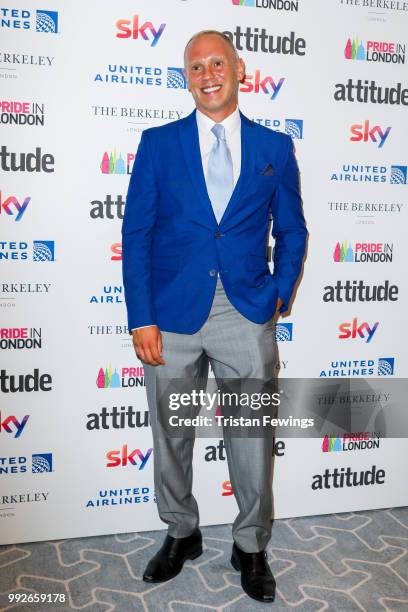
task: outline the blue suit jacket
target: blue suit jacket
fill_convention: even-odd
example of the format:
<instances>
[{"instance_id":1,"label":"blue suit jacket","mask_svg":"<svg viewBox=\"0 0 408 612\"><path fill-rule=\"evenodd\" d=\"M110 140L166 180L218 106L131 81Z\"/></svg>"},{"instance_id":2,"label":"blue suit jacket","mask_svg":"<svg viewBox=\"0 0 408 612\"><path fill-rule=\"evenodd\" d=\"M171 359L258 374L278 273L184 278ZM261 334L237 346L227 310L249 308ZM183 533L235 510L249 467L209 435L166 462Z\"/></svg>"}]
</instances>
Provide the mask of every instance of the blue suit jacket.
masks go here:
<instances>
[{"instance_id":1,"label":"blue suit jacket","mask_svg":"<svg viewBox=\"0 0 408 612\"><path fill-rule=\"evenodd\" d=\"M217 224L207 192L199 146L195 111L186 118L143 132L129 184L122 231L123 275L129 329L140 326L156 324L161 330L189 334L197 332L206 321L212 304L219 272L226 293L230 301L242 315L256 323L264 323L273 316L278 296L283 300L282 312L286 310L302 265L307 235L301 204L298 170L290 137L254 123L241 114L241 174L221 221ZM273 275L269 269L266 249L270 222L270 211L273 218L272 234L275 239Z\"/></svg>"}]
</instances>

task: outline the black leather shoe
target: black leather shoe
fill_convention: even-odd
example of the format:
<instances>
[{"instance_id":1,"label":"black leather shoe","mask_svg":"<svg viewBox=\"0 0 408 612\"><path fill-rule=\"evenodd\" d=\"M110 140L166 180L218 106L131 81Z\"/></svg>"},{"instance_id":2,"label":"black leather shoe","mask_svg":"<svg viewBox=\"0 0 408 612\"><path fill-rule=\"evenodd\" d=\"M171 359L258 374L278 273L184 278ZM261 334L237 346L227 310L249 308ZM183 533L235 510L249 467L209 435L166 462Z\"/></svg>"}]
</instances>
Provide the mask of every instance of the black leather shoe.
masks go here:
<instances>
[{"instance_id":1,"label":"black leather shoe","mask_svg":"<svg viewBox=\"0 0 408 612\"><path fill-rule=\"evenodd\" d=\"M275 598L276 583L267 561L267 555L265 551L254 553L247 553L239 549L234 542L232 552L231 563L236 571L241 571L241 586L248 596L258 601L272 603Z\"/></svg>"},{"instance_id":2,"label":"black leather shoe","mask_svg":"<svg viewBox=\"0 0 408 612\"><path fill-rule=\"evenodd\" d=\"M196 529L190 536L183 538L177 538L167 535L161 548L149 562L143 575L143 581L151 583L158 583L167 581L173 578L182 570L184 562L188 559L194 559L198 557L202 554L202 536L200 530Z\"/></svg>"}]
</instances>

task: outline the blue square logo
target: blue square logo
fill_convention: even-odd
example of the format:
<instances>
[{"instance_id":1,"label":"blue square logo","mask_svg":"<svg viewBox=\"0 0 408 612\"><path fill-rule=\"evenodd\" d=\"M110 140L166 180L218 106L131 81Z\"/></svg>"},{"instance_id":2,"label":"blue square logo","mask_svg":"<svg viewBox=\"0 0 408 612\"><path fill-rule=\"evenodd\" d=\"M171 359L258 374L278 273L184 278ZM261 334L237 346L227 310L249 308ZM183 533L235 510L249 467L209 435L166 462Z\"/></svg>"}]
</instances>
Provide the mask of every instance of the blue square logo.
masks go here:
<instances>
[{"instance_id":1,"label":"blue square logo","mask_svg":"<svg viewBox=\"0 0 408 612\"><path fill-rule=\"evenodd\" d=\"M41 262L48 261L55 261L55 245L54 241L42 241L34 240L33 243L33 261Z\"/></svg>"},{"instance_id":2,"label":"blue square logo","mask_svg":"<svg viewBox=\"0 0 408 612\"><path fill-rule=\"evenodd\" d=\"M394 372L395 358L379 358L378 363L378 376L390 376L394 374Z\"/></svg>"},{"instance_id":3,"label":"blue square logo","mask_svg":"<svg viewBox=\"0 0 408 612\"><path fill-rule=\"evenodd\" d=\"M186 80L184 76L182 68L174 67L168 67L167 72L167 88L186 89L187 83L186 85Z\"/></svg>"},{"instance_id":4,"label":"blue square logo","mask_svg":"<svg viewBox=\"0 0 408 612\"><path fill-rule=\"evenodd\" d=\"M391 174L390 183L393 184L407 184L407 166L393 165L391 167Z\"/></svg>"},{"instance_id":5,"label":"blue square logo","mask_svg":"<svg viewBox=\"0 0 408 612\"><path fill-rule=\"evenodd\" d=\"M297 119L285 119L285 133L292 137L294 139L303 139L303 120Z\"/></svg>"},{"instance_id":6,"label":"blue square logo","mask_svg":"<svg viewBox=\"0 0 408 612\"><path fill-rule=\"evenodd\" d=\"M52 453L46 453L42 454L32 454L32 473L39 473L52 472Z\"/></svg>"},{"instance_id":7,"label":"blue square logo","mask_svg":"<svg viewBox=\"0 0 408 612\"><path fill-rule=\"evenodd\" d=\"M45 10L36 10L36 31L44 33L58 33L58 12Z\"/></svg>"},{"instance_id":8,"label":"blue square logo","mask_svg":"<svg viewBox=\"0 0 408 612\"><path fill-rule=\"evenodd\" d=\"M293 323L277 323L275 327L275 336L277 342L283 342L292 341L293 337Z\"/></svg>"}]
</instances>

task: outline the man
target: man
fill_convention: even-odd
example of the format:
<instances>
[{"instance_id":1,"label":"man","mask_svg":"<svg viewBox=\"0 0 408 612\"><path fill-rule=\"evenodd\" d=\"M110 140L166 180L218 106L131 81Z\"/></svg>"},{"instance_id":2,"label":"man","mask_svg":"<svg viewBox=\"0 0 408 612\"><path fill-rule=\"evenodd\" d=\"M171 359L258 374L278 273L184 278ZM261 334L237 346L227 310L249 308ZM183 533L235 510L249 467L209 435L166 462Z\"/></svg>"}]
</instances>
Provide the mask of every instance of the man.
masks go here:
<instances>
[{"instance_id":1,"label":"man","mask_svg":"<svg viewBox=\"0 0 408 612\"><path fill-rule=\"evenodd\" d=\"M185 77L197 109L184 119L143 132L130 181L123 226L123 274L129 326L137 355L144 362L155 453L155 488L160 517L168 526L168 534L162 547L149 563L143 577L146 582L161 582L172 578L180 572L186 559L194 559L203 552L197 504L192 492L193 439L169 438L161 435L157 417L156 384L158 380L174 378L196 380L205 374L210 362L217 380L236 377L266 380L274 377L274 335L272 322L276 309L286 312L302 264L307 234L301 206L298 172L289 136L266 129L248 119L238 111L238 88L245 75L245 66L228 37L217 31L202 31L191 38L185 49ZM247 438L225 438L230 476L239 511L233 526L232 564L241 574L241 583L248 595L259 601L274 601L275 581L268 565L265 550L271 531L271 440ZM273 217L274 255L274 273L270 274L266 256L270 213Z\"/></svg>"}]
</instances>

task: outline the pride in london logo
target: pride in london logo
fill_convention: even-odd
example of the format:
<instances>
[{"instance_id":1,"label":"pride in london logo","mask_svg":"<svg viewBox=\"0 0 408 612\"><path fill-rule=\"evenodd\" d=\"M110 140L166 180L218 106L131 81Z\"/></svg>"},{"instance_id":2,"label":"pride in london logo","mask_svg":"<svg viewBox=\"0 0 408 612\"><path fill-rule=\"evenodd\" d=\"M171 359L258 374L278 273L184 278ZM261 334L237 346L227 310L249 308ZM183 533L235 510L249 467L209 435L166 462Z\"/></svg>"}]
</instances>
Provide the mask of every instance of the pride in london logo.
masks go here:
<instances>
[{"instance_id":1,"label":"pride in london logo","mask_svg":"<svg viewBox=\"0 0 408 612\"><path fill-rule=\"evenodd\" d=\"M104 369L101 367L99 371L96 383L98 388L121 388L121 383L119 374L116 369L112 373L112 367L110 366Z\"/></svg>"}]
</instances>

